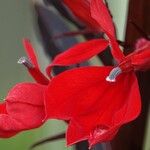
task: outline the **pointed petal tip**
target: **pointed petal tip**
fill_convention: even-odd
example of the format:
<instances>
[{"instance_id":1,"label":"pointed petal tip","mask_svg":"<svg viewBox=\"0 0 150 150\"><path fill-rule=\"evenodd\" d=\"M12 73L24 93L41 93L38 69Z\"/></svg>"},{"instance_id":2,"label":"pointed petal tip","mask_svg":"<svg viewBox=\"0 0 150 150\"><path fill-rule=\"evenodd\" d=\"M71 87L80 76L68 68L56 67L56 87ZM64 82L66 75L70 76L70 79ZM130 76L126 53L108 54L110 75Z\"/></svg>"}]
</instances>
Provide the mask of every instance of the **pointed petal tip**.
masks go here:
<instances>
[{"instance_id":1,"label":"pointed petal tip","mask_svg":"<svg viewBox=\"0 0 150 150\"><path fill-rule=\"evenodd\" d=\"M33 63L35 67L39 68L38 62L35 51L29 39L25 38L23 40L23 45L26 53L28 57L28 59L29 57L32 63Z\"/></svg>"}]
</instances>

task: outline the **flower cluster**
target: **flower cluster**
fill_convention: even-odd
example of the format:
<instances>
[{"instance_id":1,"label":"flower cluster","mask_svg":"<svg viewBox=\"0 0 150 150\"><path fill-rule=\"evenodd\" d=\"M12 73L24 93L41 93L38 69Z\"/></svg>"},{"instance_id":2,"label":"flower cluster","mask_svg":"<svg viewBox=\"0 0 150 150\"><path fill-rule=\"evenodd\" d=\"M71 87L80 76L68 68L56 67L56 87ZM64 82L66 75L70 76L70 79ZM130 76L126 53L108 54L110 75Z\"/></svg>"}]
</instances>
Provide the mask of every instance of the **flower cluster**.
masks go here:
<instances>
[{"instance_id":1,"label":"flower cluster","mask_svg":"<svg viewBox=\"0 0 150 150\"><path fill-rule=\"evenodd\" d=\"M68 127L66 135L67 141L67 145L70 145L86 139L89 143L90 147L97 143L111 140L117 133L121 126L135 119L139 115L141 108L141 101L137 79L134 71L145 70L150 69L150 41L140 39L137 43L134 52L126 56L124 55L117 42L115 34L115 29L109 12L103 0L64 0L64 3L71 9L75 16L84 22L88 27L97 32L102 31L106 34L106 39L95 39L78 44L63 53L58 55L46 69L47 74L50 76L52 68L55 66L67 66L85 61L103 51L108 47L110 47L112 55L117 62L116 66L94 66L82 67L66 71L54 77L49 80L42 74L39 68L36 56L32 47L28 40L24 40L25 48L29 59L22 57L19 61L19 63L23 64L27 67L29 72L37 83L21 83L12 88L8 94L4 103L0 104L0 137L10 137L22 131L38 127L44 123L47 119L60 119L68 122ZM76 11L79 5L80 7L81 11Z\"/></svg>"}]
</instances>

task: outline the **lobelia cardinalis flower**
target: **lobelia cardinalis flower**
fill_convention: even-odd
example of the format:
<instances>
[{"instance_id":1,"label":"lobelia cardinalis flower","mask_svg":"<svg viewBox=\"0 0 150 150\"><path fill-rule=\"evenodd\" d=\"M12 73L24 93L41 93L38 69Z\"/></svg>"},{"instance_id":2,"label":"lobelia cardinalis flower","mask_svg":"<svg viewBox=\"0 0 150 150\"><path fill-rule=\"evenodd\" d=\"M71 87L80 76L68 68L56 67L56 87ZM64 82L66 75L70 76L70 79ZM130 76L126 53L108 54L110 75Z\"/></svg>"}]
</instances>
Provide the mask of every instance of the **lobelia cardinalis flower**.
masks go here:
<instances>
[{"instance_id":1,"label":"lobelia cardinalis flower","mask_svg":"<svg viewBox=\"0 0 150 150\"><path fill-rule=\"evenodd\" d=\"M83 67L66 71L57 76L50 82L46 91L45 98L46 110L47 118L54 118L64 120L69 120L68 130L66 134L67 142L67 146L83 140L88 139L90 147L97 143L111 140L117 133L120 127L125 124L135 119L139 115L141 108L141 101L137 79L135 73L135 71L150 69L150 41L138 42L141 44L136 44L136 50L132 53L126 56L125 57L120 49L115 37L112 31L114 27L112 22L108 11L102 0L92 0L90 6L91 4L91 12L92 16L99 24L106 34L110 43L111 51L114 58L118 63L115 68L114 66L106 67ZM47 73L50 72L52 67L56 65L68 65L80 62L84 60L88 59L97 53L96 49L97 45L92 49L88 40L86 48L86 43L84 43L85 47L76 46L64 53L57 56L52 63L47 69ZM85 48L85 55L80 53L79 54L79 49L83 51L82 48ZM102 17L100 12L105 12L105 17ZM107 29L110 27L110 30Z\"/></svg>"},{"instance_id":2,"label":"lobelia cardinalis flower","mask_svg":"<svg viewBox=\"0 0 150 150\"><path fill-rule=\"evenodd\" d=\"M46 87L46 86L49 82L49 80L43 75L39 69L38 63L36 57L36 56L32 47L28 40L24 40L24 45L28 56L30 60L24 57L20 58L18 62L25 65L28 69L29 72L32 76L38 83L27 83L29 82L20 83L14 86L8 93L6 97L4 102L0 103L0 137L3 138L7 138L13 136L18 133L24 130L27 130L39 127L40 126L44 123L45 114L44 101L44 94Z\"/></svg>"}]
</instances>

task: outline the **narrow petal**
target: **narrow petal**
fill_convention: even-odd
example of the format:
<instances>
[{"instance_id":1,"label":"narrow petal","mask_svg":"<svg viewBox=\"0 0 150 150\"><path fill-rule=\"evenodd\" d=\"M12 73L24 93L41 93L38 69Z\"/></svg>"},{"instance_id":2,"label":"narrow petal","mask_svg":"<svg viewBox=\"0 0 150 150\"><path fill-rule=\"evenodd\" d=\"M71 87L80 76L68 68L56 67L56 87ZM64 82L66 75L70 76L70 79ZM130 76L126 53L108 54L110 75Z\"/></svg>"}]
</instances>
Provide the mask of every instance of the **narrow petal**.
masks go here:
<instances>
[{"instance_id":1,"label":"narrow petal","mask_svg":"<svg viewBox=\"0 0 150 150\"><path fill-rule=\"evenodd\" d=\"M95 55L105 50L108 45L108 41L103 39L99 39L95 40L92 40L85 42L77 44L69 49L63 53L60 54L56 56L54 60L50 66L48 66L46 70L48 75L49 75L53 66L66 66L78 63L85 61L89 59Z\"/></svg>"},{"instance_id":2,"label":"narrow petal","mask_svg":"<svg viewBox=\"0 0 150 150\"><path fill-rule=\"evenodd\" d=\"M49 79L39 70L40 69L35 67L33 68L28 68L28 70L30 74L37 83L44 85L48 85L49 83Z\"/></svg>"},{"instance_id":3,"label":"narrow petal","mask_svg":"<svg viewBox=\"0 0 150 150\"><path fill-rule=\"evenodd\" d=\"M114 58L119 62L121 62L123 60L124 56L122 52L119 47L118 43L116 42L115 31L112 19L106 6L103 1L104 0L92 0L91 3L91 14L93 18L97 21L102 28L109 38L111 47L111 52Z\"/></svg>"},{"instance_id":4,"label":"narrow petal","mask_svg":"<svg viewBox=\"0 0 150 150\"><path fill-rule=\"evenodd\" d=\"M150 42L144 46L140 49L136 50L131 57L131 63L133 66L135 70L145 70L150 69Z\"/></svg>"},{"instance_id":5,"label":"narrow petal","mask_svg":"<svg viewBox=\"0 0 150 150\"><path fill-rule=\"evenodd\" d=\"M38 63L36 56L35 51L30 42L28 39L24 39L23 42L24 47L27 54L30 60L34 65L36 68L39 68Z\"/></svg>"},{"instance_id":6,"label":"narrow petal","mask_svg":"<svg viewBox=\"0 0 150 150\"><path fill-rule=\"evenodd\" d=\"M108 10L108 9L104 3L103 0L91 0L91 15L93 18L94 19L95 19L104 31L104 32L108 32L111 36L115 38L115 31L112 19Z\"/></svg>"},{"instance_id":7,"label":"narrow petal","mask_svg":"<svg viewBox=\"0 0 150 150\"><path fill-rule=\"evenodd\" d=\"M117 79L116 83L110 83L105 80L110 71L113 67L83 67L85 68L76 69L64 72L53 79L46 92L46 108L47 118L55 118L65 120L69 120L73 121L79 126L71 126L68 132L67 139L69 140L68 143L69 144L75 143L84 139L89 135L89 138L91 142L90 144L100 142L109 140L114 137L118 130L120 126L134 119L139 115L141 107L140 97L137 80L133 72L121 74ZM74 134L74 131L78 131L82 129L82 132L78 132L78 134ZM96 134L96 135L94 131L97 129ZM73 134L70 138L71 132ZM73 128L77 128L76 130Z\"/></svg>"},{"instance_id":8,"label":"narrow petal","mask_svg":"<svg viewBox=\"0 0 150 150\"><path fill-rule=\"evenodd\" d=\"M110 42L111 49L111 53L115 60L119 63L125 59L125 56L121 50L118 43L117 43L116 39L111 36L112 35L107 34L109 38Z\"/></svg>"},{"instance_id":9,"label":"narrow petal","mask_svg":"<svg viewBox=\"0 0 150 150\"><path fill-rule=\"evenodd\" d=\"M30 67L27 67L28 71L35 81L40 84L46 85L50 82L49 81L47 78L40 70L36 56L35 51L32 46L28 39L24 39L23 41L24 47L28 57L29 57L30 61L31 61L31 65L34 65Z\"/></svg>"}]
</instances>

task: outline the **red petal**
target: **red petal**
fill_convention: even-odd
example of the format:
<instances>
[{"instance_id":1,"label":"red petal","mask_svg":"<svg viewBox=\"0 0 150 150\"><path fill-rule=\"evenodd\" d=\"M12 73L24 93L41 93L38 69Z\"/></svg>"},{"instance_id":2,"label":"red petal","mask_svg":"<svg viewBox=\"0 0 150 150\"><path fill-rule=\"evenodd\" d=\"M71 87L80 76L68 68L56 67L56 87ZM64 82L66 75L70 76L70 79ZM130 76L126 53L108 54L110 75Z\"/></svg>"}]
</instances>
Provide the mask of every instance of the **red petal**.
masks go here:
<instances>
[{"instance_id":1,"label":"red petal","mask_svg":"<svg viewBox=\"0 0 150 150\"><path fill-rule=\"evenodd\" d=\"M67 6L68 7L69 7L75 16L80 19L80 20L91 28L94 29L100 29L100 27L96 21L91 17L90 10L90 2L87 0L63 0L64 2ZM81 11L78 11L79 10Z\"/></svg>"},{"instance_id":2,"label":"red petal","mask_svg":"<svg viewBox=\"0 0 150 150\"><path fill-rule=\"evenodd\" d=\"M6 103L0 103L0 114L5 113L6 113Z\"/></svg>"},{"instance_id":3,"label":"red petal","mask_svg":"<svg viewBox=\"0 0 150 150\"><path fill-rule=\"evenodd\" d=\"M39 106L43 105L44 93L46 86L40 85L41 84L29 83L20 83L16 85L9 91L9 93L7 95L6 100L10 102L16 102L27 103L33 105L39 105Z\"/></svg>"},{"instance_id":4,"label":"red petal","mask_svg":"<svg viewBox=\"0 0 150 150\"><path fill-rule=\"evenodd\" d=\"M96 125L98 124L97 121L99 116L94 113L90 113L89 115L82 116L78 116L78 118L72 119L69 123L69 124L66 136L67 140L67 146L74 144L83 140L89 140L89 146L90 148L97 143L99 143L109 141L116 135L120 127L121 126L116 126L108 127L104 125ZM94 128L92 129L91 130L91 125Z\"/></svg>"},{"instance_id":5,"label":"red petal","mask_svg":"<svg viewBox=\"0 0 150 150\"><path fill-rule=\"evenodd\" d=\"M141 49L136 52L138 53L134 52L136 53L131 57L131 62L135 70L145 70L150 69L150 44L148 47L144 47L144 49Z\"/></svg>"},{"instance_id":6,"label":"red petal","mask_svg":"<svg viewBox=\"0 0 150 150\"><path fill-rule=\"evenodd\" d=\"M24 47L27 54L30 59L30 60L35 66L35 67L39 68L38 63L36 56L35 51L32 46L29 40L28 39L24 39L23 42Z\"/></svg>"},{"instance_id":7,"label":"red petal","mask_svg":"<svg viewBox=\"0 0 150 150\"><path fill-rule=\"evenodd\" d=\"M101 69L100 67L86 67L78 69L74 69L67 71L64 72L52 79L45 93L46 107L48 117L54 117L62 119L70 119L74 113L83 111L84 113L83 109L79 110L81 106L85 106L85 102L86 103L86 107L83 107L87 109L87 108L87 104L90 109L93 103L96 104L92 100L98 96L94 94L97 92L97 91L94 85L97 83L99 85L101 81L101 80L105 82L104 73L105 75L107 71L107 76L111 70L112 68L113 67ZM50 109L52 105L52 108L58 108L56 109ZM100 79L99 83L96 81ZM78 100L82 99L82 101L77 102L79 101ZM87 98L89 99L87 102ZM85 97L86 94L86 99ZM75 98L76 100L73 99ZM57 104L62 104L60 105Z\"/></svg>"},{"instance_id":8,"label":"red petal","mask_svg":"<svg viewBox=\"0 0 150 150\"><path fill-rule=\"evenodd\" d=\"M8 138L13 136L17 134L19 132L13 131L4 131L0 129L0 138Z\"/></svg>"},{"instance_id":9,"label":"red petal","mask_svg":"<svg viewBox=\"0 0 150 150\"><path fill-rule=\"evenodd\" d=\"M34 66L33 68L28 68L28 70L31 76L33 77L36 82L41 84L46 85L50 82L49 81L45 76L40 70L38 65L38 61L37 60L36 55L32 46L30 42L28 41L30 40L24 39L23 41L24 47L28 56L30 60Z\"/></svg>"},{"instance_id":10,"label":"red petal","mask_svg":"<svg viewBox=\"0 0 150 150\"><path fill-rule=\"evenodd\" d=\"M84 68L76 69L64 72L53 79L48 88L46 92L46 112L48 118L54 118L73 121L76 120L79 128L81 127L85 130L78 135L73 133L72 137L68 137L69 140L68 143L74 143L79 141L85 138L89 135L91 141L101 142L112 138L117 131L120 126L134 119L139 115L141 106L138 85L135 75L132 72L127 74L124 73L117 78L117 82L113 83L107 82L106 79L112 67L86 67ZM100 137L94 137L91 140L90 134L98 127L103 131L105 126L105 132L102 132ZM68 132L74 133L74 130ZM112 130L117 127L119 127L115 130ZM77 132L81 129L76 129Z\"/></svg>"},{"instance_id":11,"label":"red petal","mask_svg":"<svg viewBox=\"0 0 150 150\"><path fill-rule=\"evenodd\" d=\"M40 68L34 68L36 67L32 68L28 68L28 70L30 74L37 83L44 85L48 85L49 84L49 80L47 78L39 69Z\"/></svg>"},{"instance_id":12,"label":"red petal","mask_svg":"<svg viewBox=\"0 0 150 150\"><path fill-rule=\"evenodd\" d=\"M94 130L93 133L92 132L89 138L89 148L90 148L95 145L95 144L104 142L112 140L117 133L120 127L118 126L117 126L107 129L99 127Z\"/></svg>"},{"instance_id":13,"label":"red petal","mask_svg":"<svg viewBox=\"0 0 150 150\"><path fill-rule=\"evenodd\" d=\"M125 57L118 44L115 38L114 39L111 35L107 34L109 38L111 47L111 52L112 54L115 59L115 61L116 59L118 63L119 63L125 59Z\"/></svg>"},{"instance_id":14,"label":"red petal","mask_svg":"<svg viewBox=\"0 0 150 150\"><path fill-rule=\"evenodd\" d=\"M50 74L51 70L52 67L55 66L66 66L78 63L85 61L89 59L95 55L101 52L106 49L106 48L108 45L108 41L107 41L103 39L100 39L96 40L92 40L85 42L77 44L73 47L72 47L65 52L60 54L59 56L58 54L50 66L47 67L47 71L46 69L48 75Z\"/></svg>"},{"instance_id":15,"label":"red petal","mask_svg":"<svg viewBox=\"0 0 150 150\"><path fill-rule=\"evenodd\" d=\"M93 18L97 21L109 38L111 43L111 48L112 48L111 52L114 58L119 62L121 62L124 58L124 56L122 52L119 47L118 43L116 41L114 27L113 22L108 10L103 1L104 0L92 0L91 3L91 14Z\"/></svg>"},{"instance_id":16,"label":"red petal","mask_svg":"<svg viewBox=\"0 0 150 150\"><path fill-rule=\"evenodd\" d=\"M0 129L0 137L7 138L15 135L16 134L18 133L16 131L8 132L10 131L6 132L8 131L4 131ZM4 102L2 103L0 103L0 117L1 115L2 114L7 114L6 105L6 103Z\"/></svg>"},{"instance_id":17,"label":"red petal","mask_svg":"<svg viewBox=\"0 0 150 150\"><path fill-rule=\"evenodd\" d=\"M87 140L89 136L88 133L84 127L85 126L80 126L82 125L78 124L78 119L74 119L70 121L69 124L66 135L67 142L67 146L69 146L76 143L81 141L83 140Z\"/></svg>"},{"instance_id":18,"label":"red petal","mask_svg":"<svg viewBox=\"0 0 150 150\"><path fill-rule=\"evenodd\" d=\"M108 10L108 9L104 3L103 0L92 0L91 3L91 14L93 18L94 19L95 19L104 31L104 32L108 32L111 36L115 38L115 31L112 19Z\"/></svg>"},{"instance_id":19,"label":"red petal","mask_svg":"<svg viewBox=\"0 0 150 150\"><path fill-rule=\"evenodd\" d=\"M6 105L6 112L8 113L1 113L0 116L0 137L8 137L12 136L18 132L21 132L19 131L30 129L38 127L43 124L43 120L45 116L44 105L44 98L45 86L42 86L38 84L26 83L17 84L17 85L11 89L7 96L5 101Z\"/></svg>"}]
</instances>

